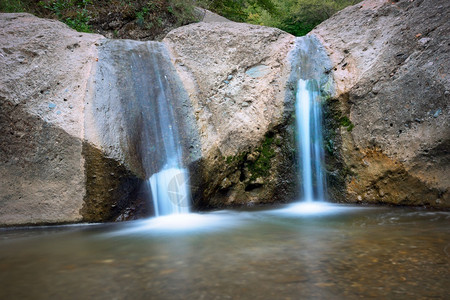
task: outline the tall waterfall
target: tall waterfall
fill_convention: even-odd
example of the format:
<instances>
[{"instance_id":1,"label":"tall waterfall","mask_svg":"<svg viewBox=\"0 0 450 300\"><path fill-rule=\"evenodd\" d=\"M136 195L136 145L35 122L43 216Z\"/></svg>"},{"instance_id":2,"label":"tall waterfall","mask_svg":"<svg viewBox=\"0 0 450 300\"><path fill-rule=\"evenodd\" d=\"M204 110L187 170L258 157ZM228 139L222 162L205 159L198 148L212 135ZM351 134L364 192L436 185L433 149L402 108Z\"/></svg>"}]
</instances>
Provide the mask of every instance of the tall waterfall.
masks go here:
<instances>
[{"instance_id":1,"label":"tall waterfall","mask_svg":"<svg viewBox=\"0 0 450 300\"><path fill-rule=\"evenodd\" d=\"M297 69L295 76L297 86L296 95L296 103L295 107L296 113L297 139L298 153L300 174L301 200L306 202L315 201L322 201L326 199L327 189L324 168L324 152L322 132L322 126L321 89L326 90L330 79L324 71L324 67L327 63L327 56L315 38L311 36L298 38L296 42L296 51L294 51L296 58L294 65Z\"/></svg>"},{"instance_id":2,"label":"tall waterfall","mask_svg":"<svg viewBox=\"0 0 450 300\"><path fill-rule=\"evenodd\" d=\"M156 97L153 108L156 112L153 124L149 124L149 126L154 126L159 135L162 149L157 149L164 157L164 164L160 170L152 175L147 181L150 186L155 213L156 216L185 213L189 213L189 207L191 200L189 185L189 174L187 169L182 167L182 152L180 147L179 134L173 111L171 95L166 92L163 81L168 81L167 75L165 77L156 66L153 70L155 76L152 88L155 92L153 96ZM157 61L154 55L152 57L152 65L157 66Z\"/></svg>"}]
</instances>

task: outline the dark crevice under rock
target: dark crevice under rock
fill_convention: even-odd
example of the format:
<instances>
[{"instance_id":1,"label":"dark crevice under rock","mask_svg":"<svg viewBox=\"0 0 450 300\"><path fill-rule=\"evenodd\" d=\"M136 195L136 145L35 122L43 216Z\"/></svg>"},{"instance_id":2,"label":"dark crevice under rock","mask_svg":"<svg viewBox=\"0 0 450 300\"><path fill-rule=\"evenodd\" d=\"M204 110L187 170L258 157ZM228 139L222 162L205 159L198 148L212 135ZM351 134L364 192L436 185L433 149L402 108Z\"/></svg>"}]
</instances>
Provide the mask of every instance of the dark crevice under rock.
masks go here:
<instances>
[{"instance_id":1,"label":"dark crevice under rock","mask_svg":"<svg viewBox=\"0 0 450 300\"><path fill-rule=\"evenodd\" d=\"M124 220L130 220L149 215L149 209L146 201L146 197L145 193L142 189L143 180L139 178L114 159L106 157L103 152L87 142L84 142L82 152L85 159L86 185L86 192L85 201L81 212L84 221L93 222Z\"/></svg>"}]
</instances>

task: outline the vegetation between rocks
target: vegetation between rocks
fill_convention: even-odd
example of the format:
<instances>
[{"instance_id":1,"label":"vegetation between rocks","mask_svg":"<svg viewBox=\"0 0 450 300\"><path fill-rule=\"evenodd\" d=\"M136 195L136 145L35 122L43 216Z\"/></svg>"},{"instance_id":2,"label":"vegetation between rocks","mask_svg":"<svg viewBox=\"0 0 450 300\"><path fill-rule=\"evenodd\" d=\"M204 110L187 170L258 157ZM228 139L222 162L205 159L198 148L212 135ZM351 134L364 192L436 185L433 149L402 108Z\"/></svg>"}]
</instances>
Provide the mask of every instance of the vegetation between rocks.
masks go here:
<instances>
[{"instance_id":1,"label":"vegetation between rocks","mask_svg":"<svg viewBox=\"0 0 450 300\"><path fill-rule=\"evenodd\" d=\"M199 17L194 10L196 6L211 10L233 21L276 27L297 36L305 35L317 25L330 17L336 12L350 5L356 4L362 0L151 0L100 0L96 1L90 0L1 0L0 5L0 12L29 12L41 17L58 19L76 30L84 32L98 32L103 34L107 31L112 33L112 37L119 38L154 39L169 29L197 21ZM134 31L146 31L135 36L123 32Z\"/></svg>"},{"instance_id":2,"label":"vegetation between rocks","mask_svg":"<svg viewBox=\"0 0 450 300\"><path fill-rule=\"evenodd\" d=\"M238 155L234 156L229 156L224 159L227 164L234 164L238 166L242 166L246 168L249 172L248 182L252 182L261 177L265 177L269 175L269 172L272 166L271 160L275 157L275 150L274 146L280 146L281 141L273 136L274 135L268 134L265 138L260 146L252 151L251 152L247 151L243 152Z\"/></svg>"},{"instance_id":3,"label":"vegetation between rocks","mask_svg":"<svg viewBox=\"0 0 450 300\"><path fill-rule=\"evenodd\" d=\"M40 17L58 19L77 31L86 32L96 32L107 35L110 32L110 37L119 38L127 38L145 40L157 39L169 29L197 21L198 17L195 12L195 0L155 0L151 1L145 0L100 0L96 1L90 0L4 0L0 2L0 12L28 12Z\"/></svg>"},{"instance_id":4,"label":"vegetation between rocks","mask_svg":"<svg viewBox=\"0 0 450 300\"><path fill-rule=\"evenodd\" d=\"M318 24L332 16L336 12L350 5L354 5L362 0L204 0L198 1L200 5L217 13L233 21L250 23L278 28L297 36L303 36L313 29Z\"/></svg>"}]
</instances>

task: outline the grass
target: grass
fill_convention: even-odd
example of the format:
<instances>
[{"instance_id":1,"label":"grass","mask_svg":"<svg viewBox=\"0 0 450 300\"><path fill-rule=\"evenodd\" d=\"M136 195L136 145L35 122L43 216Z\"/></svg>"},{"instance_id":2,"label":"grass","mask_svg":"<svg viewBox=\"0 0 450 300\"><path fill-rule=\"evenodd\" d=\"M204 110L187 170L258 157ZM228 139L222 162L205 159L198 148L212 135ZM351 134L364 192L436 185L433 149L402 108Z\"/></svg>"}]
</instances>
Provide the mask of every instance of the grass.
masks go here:
<instances>
[{"instance_id":1,"label":"grass","mask_svg":"<svg viewBox=\"0 0 450 300\"><path fill-rule=\"evenodd\" d=\"M1 0L0 3L0 11L3 12L9 13L26 12L27 10L27 6L25 2L20 0Z\"/></svg>"}]
</instances>

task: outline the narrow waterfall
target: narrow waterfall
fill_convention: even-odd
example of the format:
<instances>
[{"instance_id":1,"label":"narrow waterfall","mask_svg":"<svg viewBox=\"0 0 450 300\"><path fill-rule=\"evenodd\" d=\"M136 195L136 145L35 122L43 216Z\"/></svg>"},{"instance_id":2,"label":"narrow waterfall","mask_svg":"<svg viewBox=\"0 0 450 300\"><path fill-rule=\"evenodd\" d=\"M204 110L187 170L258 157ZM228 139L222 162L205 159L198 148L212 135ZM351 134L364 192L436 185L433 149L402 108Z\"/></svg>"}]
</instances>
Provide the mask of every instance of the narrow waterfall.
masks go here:
<instances>
[{"instance_id":1,"label":"narrow waterfall","mask_svg":"<svg viewBox=\"0 0 450 300\"><path fill-rule=\"evenodd\" d=\"M297 138L299 158L302 182L302 193L301 198L303 201L324 200L326 188L323 169L323 163L324 157L322 135L322 115L318 84L316 80L312 79L307 80L299 79L296 96L296 110L297 130L298 134Z\"/></svg>"},{"instance_id":2,"label":"narrow waterfall","mask_svg":"<svg viewBox=\"0 0 450 300\"><path fill-rule=\"evenodd\" d=\"M297 140L300 175L301 200L306 202L317 201L322 201L326 199L327 189L324 168L324 152L322 130L322 104L321 89L326 91L330 79L324 72L324 66L327 62L327 57L320 45L314 37L308 36L306 37L298 38L296 42L296 61L293 65L297 68L296 79L297 86L296 95L296 103L295 107L296 115Z\"/></svg>"},{"instance_id":3,"label":"narrow waterfall","mask_svg":"<svg viewBox=\"0 0 450 300\"><path fill-rule=\"evenodd\" d=\"M160 170L152 175L147 181L150 186L155 213L158 216L185 213L189 213L189 207L191 200L189 185L189 174L187 169L182 167L182 151L180 147L179 134L172 106L172 100L166 92L163 82L168 80L167 76L162 75L157 67L153 70L155 76L152 89L155 90L156 101L154 103L155 108L154 123L148 126L154 126L160 137L162 144L157 151L164 155L164 164ZM152 58L152 65L156 66L157 62L154 55Z\"/></svg>"}]
</instances>

